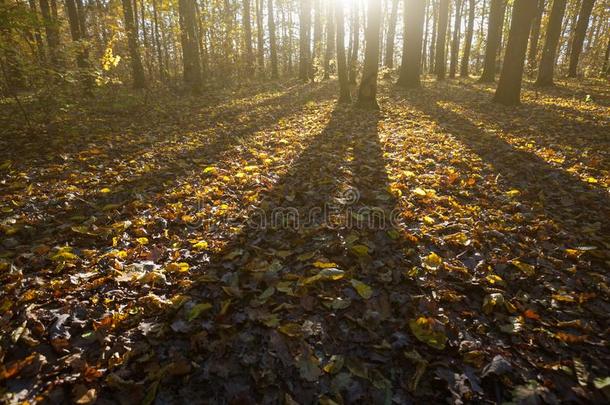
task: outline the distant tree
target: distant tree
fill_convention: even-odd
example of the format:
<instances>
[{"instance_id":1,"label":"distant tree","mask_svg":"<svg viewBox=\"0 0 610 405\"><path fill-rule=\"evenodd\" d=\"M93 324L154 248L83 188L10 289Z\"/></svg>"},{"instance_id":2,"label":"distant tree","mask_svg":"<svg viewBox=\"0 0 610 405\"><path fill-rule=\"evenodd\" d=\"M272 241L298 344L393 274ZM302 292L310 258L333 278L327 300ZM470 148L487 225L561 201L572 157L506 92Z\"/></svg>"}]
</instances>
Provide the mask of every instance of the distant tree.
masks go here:
<instances>
[{"instance_id":1,"label":"distant tree","mask_svg":"<svg viewBox=\"0 0 610 405\"><path fill-rule=\"evenodd\" d=\"M263 12L263 0L256 0L256 11L257 33L257 61L258 73L261 78L265 76L264 47L264 39Z\"/></svg>"},{"instance_id":2,"label":"distant tree","mask_svg":"<svg viewBox=\"0 0 610 405\"><path fill-rule=\"evenodd\" d=\"M468 20L465 38L464 43L464 50L461 62L460 71L460 77L468 77L469 75L470 57L474 32L475 8L476 5L475 0L469 0L469 11Z\"/></svg>"},{"instance_id":3,"label":"distant tree","mask_svg":"<svg viewBox=\"0 0 610 405\"><path fill-rule=\"evenodd\" d=\"M449 73L449 78L455 78L458 63L460 43L461 27L462 13L462 9L464 2L461 0L456 0L455 10L454 17L454 22L453 37L451 45L451 53Z\"/></svg>"},{"instance_id":4,"label":"distant tree","mask_svg":"<svg viewBox=\"0 0 610 405\"><path fill-rule=\"evenodd\" d=\"M251 10L251 0L243 0L243 14L244 36L244 45L246 54L245 57L245 63L246 77L251 78L254 73L254 60L252 40Z\"/></svg>"},{"instance_id":5,"label":"distant tree","mask_svg":"<svg viewBox=\"0 0 610 405\"><path fill-rule=\"evenodd\" d=\"M122 0L122 4L124 16L124 23L127 36L129 53L133 79L133 87L137 89L141 89L146 87L146 81L143 67L140 55L137 32L135 30L133 9L131 0Z\"/></svg>"},{"instance_id":6,"label":"distant tree","mask_svg":"<svg viewBox=\"0 0 610 405\"><path fill-rule=\"evenodd\" d=\"M353 7L352 26L351 24L352 30L351 35L352 47L348 57L349 57L348 65L349 81L352 84L356 84L357 80L357 70L359 50L360 40L360 20L359 1L353 1Z\"/></svg>"},{"instance_id":7,"label":"distant tree","mask_svg":"<svg viewBox=\"0 0 610 405\"><path fill-rule=\"evenodd\" d=\"M59 51L60 43L59 26L57 20L53 14L48 0L40 0L39 3L41 13L44 25L46 40L49 51L49 55L52 65L57 67L60 63L60 49Z\"/></svg>"},{"instance_id":8,"label":"distant tree","mask_svg":"<svg viewBox=\"0 0 610 405\"><path fill-rule=\"evenodd\" d=\"M268 26L269 32L270 52L271 74L271 79L276 79L279 77L278 62L277 49L276 32L276 28L274 15L274 11L273 0L267 0L268 8Z\"/></svg>"},{"instance_id":9,"label":"distant tree","mask_svg":"<svg viewBox=\"0 0 610 405\"><path fill-rule=\"evenodd\" d=\"M498 51L501 42L503 25L505 9L506 9L506 0L491 0L489 19L487 28L487 37L485 49L485 55L483 68L483 72L480 78L480 81L486 83L492 83L495 81L496 63Z\"/></svg>"},{"instance_id":10,"label":"distant tree","mask_svg":"<svg viewBox=\"0 0 610 405\"><path fill-rule=\"evenodd\" d=\"M202 87L202 76L198 40L198 33L196 15L195 0L178 0L179 7L181 39L183 60L183 73L184 81L189 90L195 94L200 92Z\"/></svg>"},{"instance_id":11,"label":"distant tree","mask_svg":"<svg viewBox=\"0 0 610 405\"><path fill-rule=\"evenodd\" d=\"M363 74L359 88L357 105L362 108L369 109L380 109L376 99L377 89L378 66L380 50L380 40L381 4L381 0L368 0L367 21L365 36L365 55L363 67Z\"/></svg>"},{"instance_id":12,"label":"distant tree","mask_svg":"<svg viewBox=\"0 0 610 405\"><path fill-rule=\"evenodd\" d=\"M608 42L604 56L604 59L601 72L602 76L610 77L610 40L609 38Z\"/></svg>"},{"instance_id":13,"label":"distant tree","mask_svg":"<svg viewBox=\"0 0 610 405\"><path fill-rule=\"evenodd\" d=\"M437 36L438 20L438 5L436 0L429 0L432 6L431 8L432 30L430 42L429 59L429 72L435 72L436 45Z\"/></svg>"},{"instance_id":14,"label":"distant tree","mask_svg":"<svg viewBox=\"0 0 610 405\"><path fill-rule=\"evenodd\" d=\"M311 71L310 67L311 61L311 4L310 0L301 0L300 5L300 38L299 69L299 79L305 81L309 81Z\"/></svg>"},{"instance_id":15,"label":"distant tree","mask_svg":"<svg viewBox=\"0 0 610 405\"><path fill-rule=\"evenodd\" d=\"M527 62L528 62L528 68L530 72L534 72L537 61L538 47L542 18L544 12L545 6L545 0L538 0L538 6L532 27L530 32L529 47Z\"/></svg>"},{"instance_id":16,"label":"distant tree","mask_svg":"<svg viewBox=\"0 0 610 405\"><path fill-rule=\"evenodd\" d=\"M420 80L422 53L423 28L425 16L425 0L404 0L403 21L403 45L402 62L400 70L400 74L397 85L406 88L420 87Z\"/></svg>"},{"instance_id":17,"label":"distant tree","mask_svg":"<svg viewBox=\"0 0 610 405\"><path fill-rule=\"evenodd\" d=\"M310 76L313 80L317 74L316 69L322 55L321 51L323 26L322 21L322 6L320 0L314 0L314 8L313 6L314 14L313 35L312 54L310 68L311 69Z\"/></svg>"},{"instance_id":18,"label":"distant tree","mask_svg":"<svg viewBox=\"0 0 610 405\"><path fill-rule=\"evenodd\" d=\"M335 21L336 18L333 18L335 12L337 0L328 1L327 7L326 30L326 48L324 60L324 79L330 79L330 70L331 60L335 51L336 44ZM341 22L344 24L343 8L341 8ZM346 63L345 58L345 49L343 49L344 62ZM344 25L343 28L343 36L344 32Z\"/></svg>"},{"instance_id":19,"label":"distant tree","mask_svg":"<svg viewBox=\"0 0 610 405\"><path fill-rule=\"evenodd\" d=\"M448 22L449 16L449 0L440 0L438 23L436 46L435 71L438 80L444 80L446 73L446 51L445 53Z\"/></svg>"},{"instance_id":20,"label":"distant tree","mask_svg":"<svg viewBox=\"0 0 610 405\"><path fill-rule=\"evenodd\" d=\"M566 8L567 0L553 0L552 8L549 17L542 56L539 66L537 78L535 84L538 86L549 86L553 84L554 68L556 61L556 54L561 32L562 23Z\"/></svg>"},{"instance_id":21,"label":"distant tree","mask_svg":"<svg viewBox=\"0 0 610 405\"><path fill-rule=\"evenodd\" d=\"M570 56L570 60L568 73L568 77L576 77L577 73L578 64L590 18L595 0L583 0L581 6L577 23L574 32Z\"/></svg>"},{"instance_id":22,"label":"distant tree","mask_svg":"<svg viewBox=\"0 0 610 405\"><path fill-rule=\"evenodd\" d=\"M339 83L339 103L348 103L351 101L351 97L349 85L349 81L344 40L345 38L344 9L343 2L339 0L335 0L334 3L336 34L336 49L337 67Z\"/></svg>"},{"instance_id":23,"label":"distant tree","mask_svg":"<svg viewBox=\"0 0 610 405\"><path fill-rule=\"evenodd\" d=\"M513 7L512 18L503 66L501 72L497 89L493 100L498 103L506 105L516 105L520 104L520 97L528 39L531 26L536 13L537 3L531 0L515 0Z\"/></svg>"},{"instance_id":24,"label":"distant tree","mask_svg":"<svg viewBox=\"0 0 610 405\"><path fill-rule=\"evenodd\" d=\"M399 0L392 0L392 6L386 38L385 61L384 65L388 68L393 68L394 62L394 53L395 43L396 27L398 12L398 6Z\"/></svg>"}]
</instances>

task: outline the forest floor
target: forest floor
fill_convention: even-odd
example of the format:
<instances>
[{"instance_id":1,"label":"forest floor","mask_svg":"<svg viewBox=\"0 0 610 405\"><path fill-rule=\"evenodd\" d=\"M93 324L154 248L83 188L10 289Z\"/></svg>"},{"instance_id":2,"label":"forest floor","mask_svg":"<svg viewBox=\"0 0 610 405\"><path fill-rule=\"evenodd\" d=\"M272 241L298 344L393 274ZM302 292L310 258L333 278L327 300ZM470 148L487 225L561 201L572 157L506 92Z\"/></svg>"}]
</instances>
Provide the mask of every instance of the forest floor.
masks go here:
<instances>
[{"instance_id":1,"label":"forest floor","mask_svg":"<svg viewBox=\"0 0 610 405\"><path fill-rule=\"evenodd\" d=\"M528 401L600 403L610 400L610 135L610 86L602 82L561 82L553 89L537 91L527 86L522 107L508 108L489 103L494 87L468 81L425 82L422 90L403 92L384 82L380 87L381 112L373 113L336 105L336 82L305 84L289 81L194 98L119 98L65 106L34 134L18 134L20 112L5 118L0 143L0 286L0 402L153 403L387 403Z\"/></svg>"}]
</instances>

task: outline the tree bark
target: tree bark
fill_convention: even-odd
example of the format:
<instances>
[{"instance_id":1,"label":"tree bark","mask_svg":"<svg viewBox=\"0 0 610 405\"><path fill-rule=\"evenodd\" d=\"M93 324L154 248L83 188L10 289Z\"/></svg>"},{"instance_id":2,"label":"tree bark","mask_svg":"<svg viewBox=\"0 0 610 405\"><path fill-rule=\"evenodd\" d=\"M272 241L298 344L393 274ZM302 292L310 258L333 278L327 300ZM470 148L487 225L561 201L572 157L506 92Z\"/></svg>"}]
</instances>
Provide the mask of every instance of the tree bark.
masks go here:
<instances>
[{"instance_id":1,"label":"tree bark","mask_svg":"<svg viewBox=\"0 0 610 405\"><path fill-rule=\"evenodd\" d=\"M301 0L300 5L300 39L299 72L299 79L307 82L310 78L311 50L311 5L310 0Z\"/></svg>"},{"instance_id":2,"label":"tree bark","mask_svg":"<svg viewBox=\"0 0 610 405\"><path fill-rule=\"evenodd\" d=\"M404 0L403 21L403 53L399 79L397 85L406 88L415 88L421 85L420 79L422 54L423 29L425 17L425 0Z\"/></svg>"},{"instance_id":3,"label":"tree bark","mask_svg":"<svg viewBox=\"0 0 610 405\"><path fill-rule=\"evenodd\" d=\"M604 56L604 62L603 62L601 74L606 77L610 77L610 62L609 64L610 58L610 40L609 38L608 42Z\"/></svg>"},{"instance_id":4,"label":"tree bark","mask_svg":"<svg viewBox=\"0 0 610 405\"><path fill-rule=\"evenodd\" d=\"M192 93L196 94L200 93L202 85L202 79L199 50L196 17L195 0L179 0L179 14L183 60L183 73L184 81L186 85Z\"/></svg>"},{"instance_id":5,"label":"tree bark","mask_svg":"<svg viewBox=\"0 0 610 405\"><path fill-rule=\"evenodd\" d=\"M276 80L279 76L277 51L276 30L275 21L274 17L274 13L273 0L267 0L268 8L268 27L269 31L270 51L271 73L271 78Z\"/></svg>"},{"instance_id":6,"label":"tree bark","mask_svg":"<svg viewBox=\"0 0 610 405\"><path fill-rule=\"evenodd\" d=\"M527 62L528 60L528 70L532 73L535 69L537 61L538 49L538 44L539 42L542 17L544 13L545 5L545 0L538 0L538 9L537 9L534 21L532 25L529 42L529 48Z\"/></svg>"},{"instance_id":7,"label":"tree bark","mask_svg":"<svg viewBox=\"0 0 610 405\"><path fill-rule=\"evenodd\" d=\"M254 74L254 59L252 41L251 9L251 0L243 0L243 13L244 35L244 46L246 55L245 60L246 75L248 78L252 78Z\"/></svg>"},{"instance_id":8,"label":"tree bark","mask_svg":"<svg viewBox=\"0 0 610 405\"><path fill-rule=\"evenodd\" d=\"M343 1L335 1L334 4L335 17L336 33L335 40L336 38L336 49L337 67L339 83L339 103L347 103L351 102L351 97L349 85L349 81L344 40L345 36L344 11Z\"/></svg>"},{"instance_id":9,"label":"tree bark","mask_svg":"<svg viewBox=\"0 0 610 405\"><path fill-rule=\"evenodd\" d=\"M429 63L429 72L435 72L436 44L437 37L438 19L438 5L436 0L429 0L432 4L432 15L431 17L433 21L432 24L432 30L430 42Z\"/></svg>"},{"instance_id":10,"label":"tree bark","mask_svg":"<svg viewBox=\"0 0 610 405\"><path fill-rule=\"evenodd\" d=\"M315 77L317 72L316 69L321 59L321 52L322 30L322 17L321 0L314 0L314 24L313 39L312 54L312 58L310 66L311 71L310 74L312 81Z\"/></svg>"},{"instance_id":11,"label":"tree bark","mask_svg":"<svg viewBox=\"0 0 610 405\"><path fill-rule=\"evenodd\" d=\"M265 76L264 55L264 32L262 11L263 5L263 0L256 0L256 10L257 32L257 64L259 75L261 78Z\"/></svg>"},{"instance_id":12,"label":"tree bark","mask_svg":"<svg viewBox=\"0 0 610 405\"><path fill-rule=\"evenodd\" d=\"M141 89L146 87L146 81L140 55L138 43L137 33L135 32L134 19L131 0L122 0L122 4L124 16L125 29L127 36L129 53L130 55L130 63L132 71L133 87L137 89Z\"/></svg>"},{"instance_id":13,"label":"tree bark","mask_svg":"<svg viewBox=\"0 0 610 405\"><path fill-rule=\"evenodd\" d=\"M390 16L389 23L388 31L386 37L385 62L385 66L390 69L392 69L394 65L394 52L395 44L396 26L398 14L398 6L399 0L392 0L392 7Z\"/></svg>"},{"instance_id":14,"label":"tree bark","mask_svg":"<svg viewBox=\"0 0 610 405\"><path fill-rule=\"evenodd\" d=\"M495 80L496 62L497 55L501 40L505 8L505 0L491 0L490 11L488 26L487 40L485 48L485 54L483 70L480 80L480 82L489 83L493 83Z\"/></svg>"},{"instance_id":15,"label":"tree bark","mask_svg":"<svg viewBox=\"0 0 610 405\"><path fill-rule=\"evenodd\" d=\"M469 10L468 23L466 32L464 48L464 52L462 57L460 69L460 76L464 78L469 77L469 73L470 55L472 46L472 42L474 33L475 7L475 0L469 0Z\"/></svg>"},{"instance_id":16,"label":"tree bark","mask_svg":"<svg viewBox=\"0 0 610 405\"><path fill-rule=\"evenodd\" d=\"M527 49L528 38L531 26L536 13L537 3L531 0L515 0L514 4L511 24L504 61L497 89L493 101L505 105L516 105L520 104L520 100L521 88Z\"/></svg>"},{"instance_id":17,"label":"tree bark","mask_svg":"<svg viewBox=\"0 0 610 405\"><path fill-rule=\"evenodd\" d=\"M454 25L453 37L451 47L451 56L449 74L449 78L455 78L459 57L460 40L461 30L462 9L464 2L461 0L457 0L456 3Z\"/></svg>"},{"instance_id":18,"label":"tree bark","mask_svg":"<svg viewBox=\"0 0 610 405\"><path fill-rule=\"evenodd\" d=\"M442 80L445 79L446 71L446 42L449 12L449 0L440 0L436 46L435 71L438 80Z\"/></svg>"},{"instance_id":19,"label":"tree bark","mask_svg":"<svg viewBox=\"0 0 610 405\"><path fill-rule=\"evenodd\" d=\"M578 64L590 18L595 0L583 0L580 10L577 24L575 28L571 50L570 57L570 62L568 72L568 77L577 77L577 72Z\"/></svg>"},{"instance_id":20,"label":"tree bark","mask_svg":"<svg viewBox=\"0 0 610 405\"><path fill-rule=\"evenodd\" d=\"M544 46L541 60L539 66L536 85L541 87L554 85L553 84L554 67L556 62L556 54L561 32L562 23L566 8L567 0L553 0L553 3L548 23Z\"/></svg>"},{"instance_id":21,"label":"tree bark","mask_svg":"<svg viewBox=\"0 0 610 405\"><path fill-rule=\"evenodd\" d=\"M330 68L331 60L335 51L336 43L335 26L338 21L338 17L333 18L335 12L341 12L341 19L343 35L345 35L343 8L337 9L337 5L333 4L338 2L334 1L330 1L327 6L326 42L326 48L324 62L324 79L326 80L330 78ZM346 63L345 58L345 49L343 49L343 62ZM344 40L343 38L342 43L344 48Z\"/></svg>"},{"instance_id":22,"label":"tree bark","mask_svg":"<svg viewBox=\"0 0 610 405\"><path fill-rule=\"evenodd\" d=\"M60 65L60 57L59 53L60 39L57 19L53 18L48 0L40 0L39 4L44 24L47 44L49 51L49 57L52 65L56 67Z\"/></svg>"},{"instance_id":23,"label":"tree bark","mask_svg":"<svg viewBox=\"0 0 610 405\"><path fill-rule=\"evenodd\" d=\"M357 105L362 108L379 110L379 106L376 99L377 87L378 64L380 51L380 38L381 0L368 0L367 20L366 33L365 56L363 68L363 75L359 89Z\"/></svg>"},{"instance_id":24,"label":"tree bark","mask_svg":"<svg viewBox=\"0 0 610 405\"><path fill-rule=\"evenodd\" d=\"M353 15L352 28L353 32L351 33L352 37L352 48L351 53L349 56L349 64L348 68L349 76L349 80L350 84L356 84L357 80L357 69L359 52L360 38L360 22L359 1L355 1L353 4Z\"/></svg>"}]
</instances>

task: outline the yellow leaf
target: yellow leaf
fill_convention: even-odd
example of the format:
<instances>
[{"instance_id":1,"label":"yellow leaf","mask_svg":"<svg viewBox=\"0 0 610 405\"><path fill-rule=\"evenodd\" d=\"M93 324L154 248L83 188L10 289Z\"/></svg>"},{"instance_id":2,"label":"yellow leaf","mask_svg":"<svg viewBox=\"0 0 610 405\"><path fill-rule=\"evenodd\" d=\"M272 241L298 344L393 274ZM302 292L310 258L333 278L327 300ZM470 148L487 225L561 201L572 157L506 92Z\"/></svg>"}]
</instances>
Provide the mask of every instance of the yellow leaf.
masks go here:
<instances>
[{"instance_id":1,"label":"yellow leaf","mask_svg":"<svg viewBox=\"0 0 610 405\"><path fill-rule=\"evenodd\" d=\"M357 255L362 257L368 255L369 251L369 250L368 246L364 245L355 245L351 247L351 251Z\"/></svg>"},{"instance_id":2,"label":"yellow leaf","mask_svg":"<svg viewBox=\"0 0 610 405\"><path fill-rule=\"evenodd\" d=\"M530 265L531 264L524 263L518 260L513 260L509 262L512 264L528 276L532 276L535 275L535 270L534 266Z\"/></svg>"},{"instance_id":3,"label":"yellow leaf","mask_svg":"<svg viewBox=\"0 0 610 405\"><path fill-rule=\"evenodd\" d=\"M301 325L294 323L286 323L278 328L279 331L291 337L297 337L301 335L302 334L302 330Z\"/></svg>"},{"instance_id":4,"label":"yellow leaf","mask_svg":"<svg viewBox=\"0 0 610 405\"><path fill-rule=\"evenodd\" d=\"M422 263L423 267L429 270L434 271L438 270L438 269L442 264L442 258L439 256L434 252L432 252L422 260Z\"/></svg>"},{"instance_id":5,"label":"yellow leaf","mask_svg":"<svg viewBox=\"0 0 610 405\"><path fill-rule=\"evenodd\" d=\"M141 237L136 239L136 241L141 245L145 245L149 243L149 242L148 238L144 237Z\"/></svg>"},{"instance_id":6,"label":"yellow leaf","mask_svg":"<svg viewBox=\"0 0 610 405\"><path fill-rule=\"evenodd\" d=\"M109 193L112 191L108 188L102 188L100 191L100 192L106 194L104 193Z\"/></svg>"},{"instance_id":7,"label":"yellow leaf","mask_svg":"<svg viewBox=\"0 0 610 405\"><path fill-rule=\"evenodd\" d=\"M190 267L188 263L182 262L173 262L165 266L165 270L168 272L172 273L176 272L181 273L186 272L188 271Z\"/></svg>"},{"instance_id":8,"label":"yellow leaf","mask_svg":"<svg viewBox=\"0 0 610 405\"><path fill-rule=\"evenodd\" d=\"M447 341L447 337L445 333L445 329L443 324L434 318L422 317L417 318L409 321L409 325L412 332L415 337L422 342L432 347L440 350L444 349Z\"/></svg>"},{"instance_id":9,"label":"yellow leaf","mask_svg":"<svg viewBox=\"0 0 610 405\"><path fill-rule=\"evenodd\" d=\"M367 299L371 298L371 297L373 293L373 289L371 287L364 283L358 280L352 278L351 283L351 284L357 292L362 298Z\"/></svg>"},{"instance_id":10,"label":"yellow leaf","mask_svg":"<svg viewBox=\"0 0 610 405\"><path fill-rule=\"evenodd\" d=\"M319 268L323 269L326 268L336 268L337 266L337 264L336 263L328 262L323 262L317 261L313 263L313 266Z\"/></svg>"},{"instance_id":11,"label":"yellow leaf","mask_svg":"<svg viewBox=\"0 0 610 405\"><path fill-rule=\"evenodd\" d=\"M204 250L208 248L208 242L206 241L200 241L193 244L193 248L197 250Z\"/></svg>"},{"instance_id":12,"label":"yellow leaf","mask_svg":"<svg viewBox=\"0 0 610 405\"><path fill-rule=\"evenodd\" d=\"M208 303L201 303L196 305L188 312L187 319L189 322L195 319L201 315L204 312L212 308L212 304Z\"/></svg>"},{"instance_id":13,"label":"yellow leaf","mask_svg":"<svg viewBox=\"0 0 610 405\"><path fill-rule=\"evenodd\" d=\"M510 197L510 198L514 198L520 195L521 193L520 191L516 189L513 189L507 192L506 191L506 195Z\"/></svg>"},{"instance_id":14,"label":"yellow leaf","mask_svg":"<svg viewBox=\"0 0 610 405\"><path fill-rule=\"evenodd\" d=\"M424 216L423 221L424 219L424 223L428 225L432 225L435 224L436 221L431 217L429 216Z\"/></svg>"},{"instance_id":15,"label":"yellow leaf","mask_svg":"<svg viewBox=\"0 0 610 405\"><path fill-rule=\"evenodd\" d=\"M427 194L425 190L419 187L418 187L413 190L413 192L414 194L421 197L425 197Z\"/></svg>"}]
</instances>

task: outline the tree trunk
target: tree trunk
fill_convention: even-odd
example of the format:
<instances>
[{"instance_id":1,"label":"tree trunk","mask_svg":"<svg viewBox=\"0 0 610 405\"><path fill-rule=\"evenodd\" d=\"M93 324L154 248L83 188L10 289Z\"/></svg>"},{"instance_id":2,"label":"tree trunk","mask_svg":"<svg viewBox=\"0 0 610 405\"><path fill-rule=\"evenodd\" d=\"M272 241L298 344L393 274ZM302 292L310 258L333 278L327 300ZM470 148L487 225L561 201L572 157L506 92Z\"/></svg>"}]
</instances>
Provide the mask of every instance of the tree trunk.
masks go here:
<instances>
[{"instance_id":1,"label":"tree trunk","mask_svg":"<svg viewBox=\"0 0 610 405\"><path fill-rule=\"evenodd\" d=\"M505 0L491 0L487 39L485 50L485 56L482 77L481 75L480 82L489 83L495 82L496 61L498 50L499 49L502 35L505 7Z\"/></svg>"},{"instance_id":2,"label":"tree trunk","mask_svg":"<svg viewBox=\"0 0 610 405\"><path fill-rule=\"evenodd\" d=\"M438 80L444 80L446 73L446 42L449 12L449 0L440 0L436 46L435 71Z\"/></svg>"},{"instance_id":3,"label":"tree trunk","mask_svg":"<svg viewBox=\"0 0 610 405\"><path fill-rule=\"evenodd\" d=\"M179 15L181 35L181 39L183 62L183 71L184 81L186 85L192 93L196 94L200 93L202 85L202 79L199 50L196 17L195 0L178 0L179 10Z\"/></svg>"},{"instance_id":4,"label":"tree trunk","mask_svg":"<svg viewBox=\"0 0 610 405\"><path fill-rule=\"evenodd\" d=\"M343 8L334 10L336 1L332 1L328 3L327 7L326 48L324 63L324 79L330 79L330 68L331 60L335 51L336 42L335 27L336 24L334 20L338 22L339 16L333 18L334 12L341 12L341 19L343 35L345 35ZM343 51L343 63L346 63L345 58L345 48ZM343 48L344 48L344 39L342 39Z\"/></svg>"},{"instance_id":5,"label":"tree trunk","mask_svg":"<svg viewBox=\"0 0 610 405\"><path fill-rule=\"evenodd\" d=\"M393 0L389 23L388 31L386 37L385 62L385 66L390 69L392 69L394 64L394 52L395 44L394 44L396 32L396 26L398 14L398 6L399 0ZM422 1L424 3L426 2Z\"/></svg>"},{"instance_id":6,"label":"tree trunk","mask_svg":"<svg viewBox=\"0 0 610 405\"><path fill-rule=\"evenodd\" d=\"M252 41L251 9L251 0L243 0L243 13L244 35L244 47L246 52L245 63L246 76L249 78L252 78L254 73L254 61Z\"/></svg>"},{"instance_id":7,"label":"tree trunk","mask_svg":"<svg viewBox=\"0 0 610 405\"><path fill-rule=\"evenodd\" d=\"M49 55L51 63L55 67L59 66L60 62L59 48L60 44L60 39L57 20L53 18L48 0L40 0L39 3L42 16L45 28L46 40L49 51Z\"/></svg>"},{"instance_id":8,"label":"tree trunk","mask_svg":"<svg viewBox=\"0 0 610 405\"><path fill-rule=\"evenodd\" d=\"M261 78L265 76L264 55L264 32L262 11L263 5L263 0L256 0L256 10L257 32L257 61L259 75Z\"/></svg>"},{"instance_id":9,"label":"tree trunk","mask_svg":"<svg viewBox=\"0 0 610 405\"><path fill-rule=\"evenodd\" d=\"M337 67L339 82L339 103L347 103L351 102L351 97L349 85L349 79L348 74L344 40L345 36L344 11L343 1L335 1L334 4L335 17L336 33L336 49Z\"/></svg>"},{"instance_id":10,"label":"tree trunk","mask_svg":"<svg viewBox=\"0 0 610 405\"><path fill-rule=\"evenodd\" d=\"M475 0L469 0L469 10L468 23L466 32L464 48L464 52L462 57L460 69L460 76L464 78L469 77L469 70L470 56L474 31L475 9Z\"/></svg>"},{"instance_id":11,"label":"tree trunk","mask_svg":"<svg viewBox=\"0 0 610 405\"><path fill-rule=\"evenodd\" d=\"M535 69L536 63L537 63L538 47L542 18L544 12L545 4L545 0L538 0L538 7L532 27L530 35L528 57L528 69L532 74Z\"/></svg>"},{"instance_id":12,"label":"tree trunk","mask_svg":"<svg viewBox=\"0 0 610 405\"><path fill-rule=\"evenodd\" d=\"M520 104L520 96L529 32L536 12L537 2L530 0L515 0L513 8L512 19L506 50L504 61L497 89L493 101L505 105L516 105Z\"/></svg>"},{"instance_id":13,"label":"tree trunk","mask_svg":"<svg viewBox=\"0 0 610 405\"><path fill-rule=\"evenodd\" d=\"M321 58L321 51L322 31L323 27L322 22L322 17L321 0L314 0L314 24L313 39L312 58L310 66L311 70L310 75L313 81L315 77L317 72L317 67Z\"/></svg>"},{"instance_id":14,"label":"tree trunk","mask_svg":"<svg viewBox=\"0 0 610 405\"><path fill-rule=\"evenodd\" d=\"M301 0L300 5L300 44L299 67L299 80L308 81L310 77L311 51L311 0Z\"/></svg>"},{"instance_id":15,"label":"tree trunk","mask_svg":"<svg viewBox=\"0 0 610 405\"><path fill-rule=\"evenodd\" d=\"M278 63L277 49L276 34L276 28L275 24L274 13L273 0L267 0L268 8L268 27L269 31L270 51L271 73L271 78L276 80L279 76Z\"/></svg>"},{"instance_id":16,"label":"tree trunk","mask_svg":"<svg viewBox=\"0 0 610 405\"><path fill-rule=\"evenodd\" d=\"M430 41L429 64L429 72L435 72L436 44L437 37L438 19L438 6L436 0L429 0L432 4L432 15L431 17L433 21L432 24L432 32Z\"/></svg>"},{"instance_id":17,"label":"tree trunk","mask_svg":"<svg viewBox=\"0 0 610 405\"><path fill-rule=\"evenodd\" d=\"M128 46L130 57L130 63L132 71L133 83L133 87L137 89L146 88L146 82L138 45L138 39L136 31L135 33L134 18L131 0L122 0L125 28L128 42Z\"/></svg>"},{"instance_id":18,"label":"tree trunk","mask_svg":"<svg viewBox=\"0 0 610 405\"><path fill-rule=\"evenodd\" d=\"M350 84L356 84L357 80L357 69L359 52L360 38L360 21L359 2L358 0L353 3L353 14L352 28L353 32L351 33L352 37L352 48L351 53L349 56L349 64L348 68L349 76L349 80Z\"/></svg>"},{"instance_id":19,"label":"tree trunk","mask_svg":"<svg viewBox=\"0 0 610 405\"><path fill-rule=\"evenodd\" d=\"M604 56L604 59L602 67L602 72L601 70L602 77L610 77L610 62L609 64L610 58L610 40L609 38L608 42Z\"/></svg>"},{"instance_id":20,"label":"tree trunk","mask_svg":"<svg viewBox=\"0 0 610 405\"><path fill-rule=\"evenodd\" d=\"M464 2L461 0L457 0L455 10L454 29L453 33L453 37L451 47L451 56L449 74L449 78L455 78L459 57L460 37L461 33L461 29L462 9Z\"/></svg>"},{"instance_id":21,"label":"tree trunk","mask_svg":"<svg viewBox=\"0 0 610 405\"><path fill-rule=\"evenodd\" d=\"M583 44L591 15L595 0L583 0L580 10L577 24L574 33L570 56L570 61L568 73L568 77L576 77L578 64L581 52L582 52Z\"/></svg>"},{"instance_id":22,"label":"tree trunk","mask_svg":"<svg viewBox=\"0 0 610 405\"><path fill-rule=\"evenodd\" d=\"M542 56L539 66L537 79L535 84L540 87L553 85L554 66L556 62L556 54L561 32L562 23L566 8L567 0L554 0L549 18Z\"/></svg>"},{"instance_id":23,"label":"tree trunk","mask_svg":"<svg viewBox=\"0 0 610 405\"><path fill-rule=\"evenodd\" d=\"M377 87L378 65L380 49L380 38L381 0L368 0L366 33L365 56L363 68L363 75L359 89L357 105L362 108L369 109L380 109L376 99Z\"/></svg>"},{"instance_id":24,"label":"tree trunk","mask_svg":"<svg viewBox=\"0 0 610 405\"><path fill-rule=\"evenodd\" d=\"M404 0L403 21L403 48L402 63L400 71L400 76L397 84L402 87L407 88L412 88L419 87L421 83L420 80L422 52L423 29L425 17L425 1L421 0Z\"/></svg>"},{"instance_id":25,"label":"tree trunk","mask_svg":"<svg viewBox=\"0 0 610 405\"><path fill-rule=\"evenodd\" d=\"M157 0L152 0L153 11L154 33L154 37L155 45L157 52L157 56L159 67L159 76L161 81L165 80L166 75L163 60L163 51L162 51L160 35L159 30L159 21L157 4Z\"/></svg>"}]
</instances>

